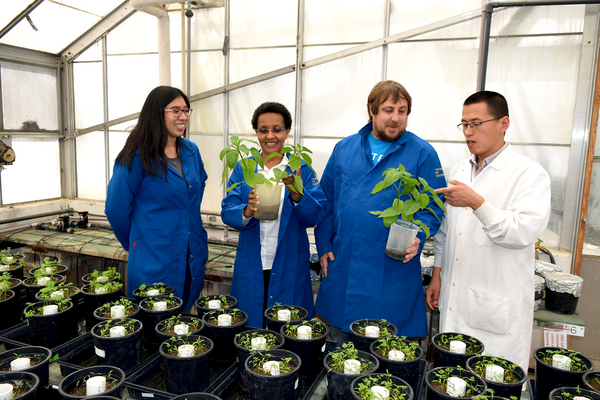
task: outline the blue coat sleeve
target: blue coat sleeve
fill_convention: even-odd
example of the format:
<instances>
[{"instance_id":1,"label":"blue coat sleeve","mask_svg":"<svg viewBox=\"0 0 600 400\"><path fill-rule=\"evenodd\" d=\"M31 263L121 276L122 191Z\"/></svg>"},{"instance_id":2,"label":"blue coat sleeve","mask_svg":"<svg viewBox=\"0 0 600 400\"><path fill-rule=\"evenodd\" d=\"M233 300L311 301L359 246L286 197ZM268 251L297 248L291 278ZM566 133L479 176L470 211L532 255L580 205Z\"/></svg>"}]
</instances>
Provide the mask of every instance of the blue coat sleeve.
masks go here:
<instances>
[{"instance_id":1,"label":"blue coat sleeve","mask_svg":"<svg viewBox=\"0 0 600 400\"><path fill-rule=\"evenodd\" d=\"M298 204L294 205L291 195L288 190L286 198L292 208L292 211L298 220L301 226L306 228L314 226L322 222L323 216L323 205L325 202L325 195L324 195L316 175L310 167L302 162L301 170L304 194Z\"/></svg>"},{"instance_id":2,"label":"blue coat sleeve","mask_svg":"<svg viewBox=\"0 0 600 400\"><path fill-rule=\"evenodd\" d=\"M335 149L330 157L322 177L320 184L322 190L325 197L323 208L323 216L322 220L315 229L315 240L319 257L328 252L333 252L333 233L334 179L336 151Z\"/></svg>"},{"instance_id":3,"label":"blue coat sleeve","mask_svg":"<svg viewBox=\"0 0 600 400\"><path fill-rule=\"evenodd\" d=\"M244 181L243 172L239 162L237 163L227 184L228 187L237 182L242 182L227 193L226 197L222 201L222 209L221 213L222 221L227 225L237 230L242 231L249 229L258 222L253 217L247 225L243 225L243 209L248 205L248 195L252 189Z\"/></svg>"}]
</instances>

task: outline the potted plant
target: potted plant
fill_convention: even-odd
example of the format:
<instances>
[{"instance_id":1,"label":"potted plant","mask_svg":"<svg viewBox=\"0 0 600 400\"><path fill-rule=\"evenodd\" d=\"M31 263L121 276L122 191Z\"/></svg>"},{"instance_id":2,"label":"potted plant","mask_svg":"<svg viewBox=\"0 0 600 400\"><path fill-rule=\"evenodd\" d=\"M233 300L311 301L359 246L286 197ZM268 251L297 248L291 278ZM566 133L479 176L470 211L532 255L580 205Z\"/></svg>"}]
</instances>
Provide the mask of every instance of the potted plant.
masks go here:
<instances>
[{"instance_id":1,"label":"potted plant","mask_svg":"<svg viewBox=\"0 0 600 400\"><path fill-rule=\"evenodd\" d=\"M276 168L273 171L275 178L268 179L261 173L256 172L258 164L264 169L264 162L278 156L288 155L288 167L294 174L301 165L303 160L312 169L311 151L306 146L285 144L280 153L273 152L264 160L260 151L254 147L248 147L242 142L248 142L258 146L256 141L248 139L241 139L237 136L231 136L231 143L220 152L220 160L226 160L226 164L223 172L221 185L225 183L229 172L237 166L238 160L243 172L244 182L255 190L256 195L260 196L261 203L253 217L259 220L277 220L279 212L279 204L281 197L281 180L289 175L287 171ZM294 184L287 187L293 192L303 194L303 186L301 177L295 176ZM235 182L225 190L229 191L243 182Z\"/></svg>"},{"instance_id":2,"label":"potted plant","mask_svg":"<svg viewBox=\"0 0 600 400\"><path fill-rule=\"evenodd\" d=\"M339 346L334 352L330 352L324 359L323 364L327 371L327 392L328 400L342 400L351 398L351 384L354 379L361 375L376 371L379 366L378 360L371 354L355 349L353 343L344 343L341 348Z\"/></svg>"},{"instance_id":3,"label":"potted plant","mask_svg":"<svg viewBox=\"0 0 600 400\"><path fill-rule=\"evenodd\" d=\"M593 390L600 392L600 371L587 371L583 376L583 382L586 389Z\"/></svg>"},{"instance_id":4,"label":"potted plant","mask_svg":"<svg viewBox=\"0 0 600 400\"><path fill-rule=\"evenodd\" d=\"M45 347L31 346L26 346L7 351L0 354L0 371L3 373L12 371L13 372L19 371L32 373L38 376L40 383L43 387L47 387L49 380L49 361L52 355L52 351Z\"/></svg>"},{"instance_id":5,"label":"potted plant","mask_svg":"<svg viewBox=\"0 0 600 400\"><path fill-rule=\"evenodd\" d=\"M150 285L143 284L138 288L133 291L134 298L136 303L139 304L143 300L149 297L162 296L168 295L174 292L174 288L172 286L166 285L161 282L157 282Z\"/></svg>"},{"instance_id":6,"label":"potted plant","mask_svg":"<svg viewBox=\"0 0 600 400\"><path fill-rule=\"evenodd\" d=\"M473 397L486 393L487 388L483 379L474 373L467 370L459 366L452 367L440 367L430 370L427 374L425 379L427 387L427 398L431 400L449 400L459 397Z\"/></svg>"},{"instance_id":7,"label":"potted plant","mask_svg":"<svg viewBox=\"0 0 600 400\"><path fill-rule=\"evenodd\" d=\"M353 380L351 387L352 398L358 400L375 400L382 399L409 400L413 399L414 395L413 389L403 380L388 373L370 373L366 375L360 376Z\"/></svg>"},{"instance_id":8,"label":"potted plant","mask_svg":"<svg viewBox=\"0 0 600 400\"><path fill-rule=\"evenodd\" d=\"M139 352L142 329L142 324L139 320L127 318L119 320L108 320L99 323L93 327L91 333L94 339L96 362L97 365L109 365L118 367L127 371L138 365L139 359Z\"/></svg>"},{"instance_id":9,"label":"potted plant","mask_svg":"<svg viewBox=\"0 0 600 400\"><path fill-rule=\"evenodd\" d=\"M266 321L267 329L277 332L280 332L282 326L290 321L301 320L305 320L308 316L308 311L302 307L293 305L281 305L280 303L276 303L276 305L266 309L264 313Z\"/></svg>"},{"instance_id":10,"label":"potted plant","mask_svg":"<svg viewBox=\"0 0 600 400\"><path fill-rule=\"evenodd\" d=\"M516 397L517 400L520 399L522 388L527 379L527 375L519 365L500 357L496 357L489 355L481 355L479 354L468 359L466 365L468 370L475 373L484 379L488 388L493 390L494 395L507 398Z\"/></svg>"},{"instance_id":11,"label":"potted plant","mask_svg":"<svg viewBox=\"0 0 600 400\"><path fill-rule=\"evenodd\" d=\"M484 350L484 345L480 340L468 335L452 332L438 333L431 339L434 347L434 367L451 366L449 367L461 366L464 370L467 360L473 356L478 354L482 354Z\"/></svg>"},{"instance_id":12,"label":"potted plant","mask_svg":"<svg viewBox=\"0 0 600 400\"><path fill-rule=\"evenodd\" d=\"M214 310L204 315L203 320L205 327L204 334L214 342L214 348L212 360L216 368L220 368L229 365L236 360L236 349L233 345L235 335L245 330L245 326L248 318L246 313L238 309L221 309Z\"/></svg>"},{"instance_id":13,"label":"potted plant","mask_svg":"<svg viewBox=\"0 0 600 400\"><path fill-rule=\"evenodd\" d=\"M174 336L185 335L191 334L192 335L200 335L204 328L204 324L201 319L191 316L178 314L171 317L160 322L155 326L155 330L162 342L169 339Z\"/></svg>"},{"instance_id":14,"label":"potted plant","mask_svg":"<svg viewBox=\"0 0 600 400\"><path fill-rule=\"evenodd\" d=\"M21 309L19 299L16 294L17 292L10 289L16 287L18 290L18 284L14 286L12 280L19 280L15 278L11 278L10 274L4 272L0 277L0 313L3 317L0 317L0 331L3 331L17 324L20 320L20 315Z\"/></svg>"},{"instance_id":15,"label":"potted plant","mask_svg":"<svg viewBox=\"0 0 600 400\"><path fill-rule=\"evenodd\" d=\"M578 387L561 387L551 391L549 395L549 400L580 400L584 399L589 400L600 400L600 393L594 390L582 389Z\"/></svg>"},{"instance_id":16,"label":"potted plant","mask_svg":"<svg viewBox=\"0 0 600 400\"><path fill-rule=\"evenodd\" d=\"M98 323L107 320L127 318L139 319L140 307L129 299L130 298L122 297L115 301L106 303L94 310L94 317Z\"/></svg>"},{"instance_id":17,"label":"potted plant","mask_svg":"<svg viewBox=\"0 0 600 400\"><path fill-rule=\"evenodd\" d=\"M289 351L280 349L274 349L267 352L254 352L247 359L244 365L249 377L249 386L250 398L253 400L269 400L273 399L288 400L295 400L299 368L301 365L301 360L297 355Z\"/></svg>"},{"instance_id":18,"label":"potted plant","mask_svg":"<svg viewBox=\"0 0 600 400\"><path fill-rule=\"evenodd\" d=\"M70 310L75 306L69 299L62 299L60 300L53 300L34 303L29 303L25 310L25 316L28 320L29 332L32 346L42 345L49 348L53 348L71 339L74 332L76 332L77 320L74 313Z\"/></svg>"},{"instance_id":19,"label":"potted plant","mask_svg":"<svg viewBox=\"0 0 600 400\"><path fill-rule=\"evenodd\" d=\"M227 295L207 295L209 296L204 296L195 301L196 312L199 318L203 318L204 314L215 309L224 308L235 308L237 301L235 297Z\"/></svg>"},{"instance_id":20,"label":"potted plant","mask_svg":"<svg viewBox=\"0 0 600 400\"><path fill-rule=\"evenodd\" d=\"M409 384L415 393L417 393L417 389L419 373L419 363L423 356L423 351L417 343L410 341L405 337L390 336L376 340L371 344L370 351L379 361L379 372L387 372L401 379Z\"/></svg>"},{"instance_id":21,"label":"potted plant","mask_svg":"<svg viewBox=\"0 0 600 400\"><path fill-rule=\"evenodd\" d=\"M10 254L11 249L9 246L8 248L0 251L0 272L7 272L14 278L18 279L23 280L23 272L25 264L24 256L18 253L16 254Z\"/></svg>"},{"instance_id":22,"label":"potted plant","mask_svg":"<svg viewBox=\"0 0 600 400\"><path fill-rule=\"evenodd\" d=\"M183 305L183 301L170 293L169 295L154 296L146 298L139 303L140 309L140 319L144 325L143 334L143 338L146 343L157 346L161 343L161 338L155 329L156 325L160 322L173 316L174 315L179 314Z\"/></svg>"},{"instance_id":23,"label":"potted plant","mask_svg":"<svg viewBox=\"0 0 600 400\"><path fill-rule=\"evenodd\" d=\"M110 267L108 270L100 272L101 271L96 270L91 273L85 275L81 278L84 285L88 284L92 281L104 282L115 281L119 281L121 277L121 274L117 272L115 267Z\"/></svg>"},{"instance_id":24,"label":"potted plant","mask_svg":"<svg viewBox=\"0 0 600 400\"><path fill-rule=\"evenodd\" d=\"M536 349L533 353L536 363L535 372L535 380L537 395L537 399L547 399L551 391L559 387L576 387L582 385L583 381L583 375L587 372L594 369L594 365L591 360L577 352L571 350L554 347L543 347Z\"/></svg>"},{"instance_id":25,"label":"potted plant","mask_svg":"<svg viewBox=\"0 0 600 400\"><path fill-rule=\"evenodd\" d=\"M434 190L428 184L426 180L420 177L416 179L407 171L403 165L399 164L398 168L389 168L381 175L385 178L374 186L371 194L375 194L393 185L398 194L390 207L382 211L371 211L370 213L383 219L385 227L391 227L386 246L386 255L393 259L403 261L406 255L406 250L411 247L412 242L420 230L425 231L426 239L430 236L429 228L423 222L414 219L415 213L422 210L429 210L439 221L439 218L429 205L431 199L446 213L445 206Z\"/></svg>"},{"instance_id":26,"label":"potted plant","mask_svg":"<svg viewBox=\"0 0 600 400\"><path fill-rule=\"evenodd\" d=\"M70 374L61 381L58 388L60 395L65 399L82 399L89 396L101 394L107 396L122 397L122 390L126 376L124 371L118 367L110 366L93 366L76 371Z\"/></svg>"},{"instance_id":27,"label":"potted plant","mask_svg":"<svg viewBox=\"0 0 600 400\"><path fill-rule=\"evenodd\" d=\"M92 328L97 322L94 316L94 311L99 307L109 302L114 302L121 298L123 285L118 282L102 282L92 281L89 285L84 285L81 290L83 298L86 327L87 331L91 331Z\"/></svg>"},{"instance_id":28,"label":"potted plant","mask_svg":"<svg viewBox=\"0 0 600 400\"><path fill-rule=\"evenodd\" d=\"M56 284L65 281L65 276L57 274L46 275L44 271L38 268L35 272L35 275L32 276L23 280L23 286L25 290L27 302L32 303L36 301L35 295L42 289L46 286L46 282L52 281Z\"/></svg>"},{"instance_id":29,"label":"potted plant","mask_svg":"<svg viewBox=\"0 0 600 400\"><path fill-rule=\"evenodd\" d=\"M367 352L369 352L372 343L380 338L394 336L399 332L395 326L384 319L380 320L374 319L363 319L353 322L350 326L351 339L356 349Z\"/></svg>"},{"instance_id":30,"label":"potted plant","mask_svg":"<svg viewBox=\"0 0 600 400\"><path fill-rule=\"evenodd\" d=\"M46 286L39 290L37 294L35 295L36 301L47 301L64 299L70 299L74 306L70 311L74 314L73 318L77 321L79 320L80 311L78 306L81 295L81 290L70 283L66 284L64 281L57 283L51 280L46 282ZM77 336L78 326L74 324L73 328L74 330L71 335L74 337Z\"/></svg>"},{"instance_id":31,"label":"potted plant","mask_svg":"<svg viewBox=\"0 0 600 400\"><path fill-rule=\"evenodd\" d=\"M174 336L163 342L159 348L159 352L161 356L161 364L168 393L181 394L189 392L200 392L206 389L209 383L209 377L210 361L214 346L213 341L203 336L186 334L188 335Z\"/></svg>"},{"instance_id":32,"label":"potted plant","mask_svg":"<svg viewBox=\"0 0 600 400\"><path fill-rule=\"evenodd\" d=\"M310 386L320 372L323 367L323 362L326 343L326 338L329 331L328 327L320 322L316 317L311 320L301 320L291 321L285 324L281 329L281 334L285 340L283 348L292 352L298 355L302 362L299 372L299 381L300 386Z\"/></svg>"},{"instance_id":33,"label":"potted plant","mask_svg":"<svg viewBox=\"0 0 600 400\"><path fill-rule=\"evenodd\" d=\"M60 264L61 260L52 260L51 261L49 257L45 257L43 262L40 265L40 267L31 269L29 272L31 277L32 276L40 275L44 276L48 276L56 274L60 275L65 276L68 269L68 267L64 265Z\"/></svg>"},{"instance_id":34,"label":"potted plant","mask_svg":"<svg viewBox=\"0 0 600 400\"><path fill-rule=\"evenodd\" d=\"M0 374L0 398L5 399L23 400L34 399L36 398L36 392L39 387L40 383L38 376L30 372L20 371L18 372L9 372Z\"/></svg>"}]
</instances>

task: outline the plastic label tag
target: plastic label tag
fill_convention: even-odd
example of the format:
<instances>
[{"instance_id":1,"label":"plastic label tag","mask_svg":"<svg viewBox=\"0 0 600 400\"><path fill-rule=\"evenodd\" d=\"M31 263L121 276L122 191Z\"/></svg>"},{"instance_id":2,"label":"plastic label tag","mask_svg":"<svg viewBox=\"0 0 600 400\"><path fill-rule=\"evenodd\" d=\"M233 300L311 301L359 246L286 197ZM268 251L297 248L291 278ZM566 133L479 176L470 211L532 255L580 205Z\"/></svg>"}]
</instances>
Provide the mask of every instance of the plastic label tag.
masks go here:
<instances>
[{"instance_id":1,"label":"plastic label tag","mask_svg":"<svg viewBox=\"0 0 600 400\"><path fill-rule=\"evenodd\" d=\"M294 389L295 391L298 387L299 381L299 379L296 379Z\"/></svg>"},{"instance_id":2,"label":"plastic label tag","mask_svg":"<svg viewBox=\"0 0 600 400\"><path fill-rule=\"evenodd\" d=\"M150 393L142 393L142 397L154 398L154 394Z\"/></svg>"},{"instance_id":3,"label":"plastic label tag","mask_svg":"<svg viewBox=\"0 0 600 400\"><path fill-rule=\"evenodd\" d=\"M102 358L105 358L106 356L105 351L96 347L95 346L95 351L96 355L97 355Z\"/></svg>"},{"instance_id":4,"label":"plastic label tag","mask_svg":"<svg viewBox=\"0 0 600 400\"><path fill-rule=\"evenodd\" d=\"M321 352L325 352L326 347L326 343L325 343L322 348L321 351Z\"/></svg>"}]
</instances>

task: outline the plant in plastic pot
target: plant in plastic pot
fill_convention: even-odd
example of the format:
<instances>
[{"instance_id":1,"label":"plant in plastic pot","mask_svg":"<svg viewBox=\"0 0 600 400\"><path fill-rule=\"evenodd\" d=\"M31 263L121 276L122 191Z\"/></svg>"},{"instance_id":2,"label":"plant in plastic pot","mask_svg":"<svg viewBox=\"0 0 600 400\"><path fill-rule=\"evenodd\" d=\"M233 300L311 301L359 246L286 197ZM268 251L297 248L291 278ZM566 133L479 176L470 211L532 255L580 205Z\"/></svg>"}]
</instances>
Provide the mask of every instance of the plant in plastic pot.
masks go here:
<instances>
[{"instance_id":1,"label":"plant in plastic pot","mask_svg":"<svg viewBox=\"0 0 600 400\"><path fill-rule=\"evenodd\" d=\"M587 372L594 369L594 364L590 359L575 351L554 347L543 347L536 349L533 353L536 363L535 372L536 370L535 379L537 395L536 399L547 399L551 390L561 387L575 387L583 385L583 375Z\"/></svg>"},{"instance_id":2,"label":"plant in plastic pot","mask_svg":"<svg viewBox=\"0 0 600 400\"><path fill-rule=\"evenodd\" d=\"M29 372L38 376L41 386L47 387L49 380L49 361L52 355L52 351L48 348L35 346L25 346L7 351L0 354L0 372Z\"/></svg>"},{"instance_id":3,"label":"plant in plastic pot","mask_svg":"<svg viewBox=\"0 0 600 400\"><path fill-rule=\"evenodd\" d=\"M593 390L600 393L600 371L587 371L583 376L583 381L585 388L590 389L588 390Z\"/></svg>"},{"instance_id":4,"label":"plant in plastic pot","mask_svg":"<svg viewBox=\"0 0 600 400\"><path fill-rule=\"evenodd\" d=\"M81 295L81 290L70 283L67 284L63 281L58 284L51 280L46 282L46 286L39 291L35 296L37 301L42 301L59 300L63 298L67 298L70 299L74 306L71 310L74 314L74 319L79 320L80 311L78 306ZM76 324L72 333L72 337L78 335L78 327Z\"/></svg>"},{"instance_id":5,"label":"plant in plastic pot","mask_svg":"<svg viewBox=\"0 0 600 400\"><path fill-rule=\"evenodd\" d=\"M228 366L236 360L236 347L233 345L235 336L244 330L248 319L247 314L238 309L218 309L205 314L203 320L205 327L204 334L213 341L214 345L213 357L213 364L216 368L220 368Z\"/></svg>"},{"instance_id":6,"label":"plant in plastic pot","mask_svg":"<svg viewBox=\"0 0 600 400\"><path fill-rule=\"evenodd\" d=\"M424 230L427 239L430 235L428 226L419 220L414 219L415 213L422 210L429 210L436 218L440 219L429 205L431 198L445 214L446 210L444 204L435 192L428 184L426 180L420 177L416 179L406 171L403 165L399 164L398 168L390 168L383 172L383 180L376 184L371 193L375 194L391 186L397 190L397 196L390 207L382 211L370 211L370 213L383 219L384 226L391 227L386 248L386 255L394 260L404 261L406 254L406 250L412 246L412 242L416 236L419 230Z\"/></svg>"},{"instance_id":7,"label":"plant in plastic pot","mask_svg":"<svg viewBox=\"0 0 600 400\"><path fill-rule=\"evenodd\" d=\"M342 400L351 398L351 383L357 376L377 371L379 364L378 360L371 354L355 349L352 343L344 343L341 348L339 347L333 352L328 353L323 362L324 366L327 371L327 392L328 400Z\"/></svg>"},{"instance_id":8,"label":"plant in plastic pot","mask_svg":"<svg viewBox=\"0 0 600 400\"><path fill-rule=\"evenodd\" d=\"M427 398L430 400L447 400L459 397L473 397L487 393L487 388L485 381L480 377L474 373L467 370L459 366L453 367L440 367L432 369L427 374L425 380L427 387Z\"/></svg>"},{"instance_id":9,"label":"plant in plastic pot","mask_svg":"<svg viewBox=\"0 0 600 400\"><path fill-rule=\"evenodd\" d=\"M76 332L77 320L73 311L72 313L73 303L68 299L63 299L59 300L53 300L34 303L29 303L25 310L25 316L28 320L29 332L32 345L53 348L70 340L74 332Z\"/></svg>"},{"instance_id":10,"label":"plant in plastic pot","mask_svg":"<svg viewBox=\"0 0 600 400\"><path fill-rule=\"evenodd\" d=\"M527 375L521 367L517 364L500 357L496 357L489 355L477 355L468 359L466 365L469 371L474 372L485 380L488 389L492 389L495 396L509 398L516 397L517 400L520 399L522 388L526 381Z\"/></svg>"},{"instance_id":11,"label":"plant in plastic pot","mask_svg":"<svg viewBox=\"0 0 600 400\"><path fill-rule=\"evenodd\" d=\"M419 363L423 356L423 352L419 345L415 342L410 341L405 337L392 336L379 339L375 341L371 344L370 351L379 361L379 372L387 372L403 380L409 384L415 393L417 392L418 379L419 373Z\"/></svg>"},{"instance_id":12,"label":"plant in plastic pot","mask_svg":"<svg viewBox=\"0 0 600 400\"><path fill-rule=\"evenodd\" d=\"M68 267L64 265L60 264L61 260L52 260L51 261L49 257L45 257L44 261L40 263L40 267L31 269L29 272L30 276L36 276L40 275L44 276L48 276L56 274L66 276L66 272L68 271Z\"/></svg>"},{"instance_id":13,"label":"plant in plastic pot","mask_svg":"<svg viewBox=\"0 0 600 400\"><path fill-rule=\"evenodd\" d=\"M189 392L197 392L205 390L209 384L209 377L210 361L212 356L214 345L210 339L199 335L189 335L174 336L162 343L159 349L167 392L177 394L181 394Z\"/></svg>"},{"instance_id":14,"label":"plant in plastic pot","mask_svg":"<svg viewBox=\"0 0 600 400\"><path fill-rule=\"evenodd\" d=\"M144 341L150 345L157 346L161 344L162 340L155 328L158 323L175 315L180 313L183 304L182 300L174 296L172 292L169 295L149 297L139 302L140 310L140 319L144 325L143 336Z\"/></svg>"},{"instance_id":15,"label":"plant in plastic pot","mask_svg":"<svg viewBox=\"0 0 600 400\"><path fill-rule=\"evenodd\" d=\"M23 280L23 272L25 264L24 256L18 253L16 254L10 254L11 249L9 246L8 248L0 251L0 272L8 272L11 276L11 277Z\"/></svg>"},{"instance_id":16,"label":"plant in plastic pot","mask_svg":"<svg viewBox=\"0 0 600 400\"><path fill-rule=\"evenodd\" d=\"M434 347L434 367L440 367L447 366L451 367L460 366L465 370L467 360L473 356L478 354L482 354L484 350L484 346L482 342L474 337L463 334L451 332L447 332L437 334L431 339Z\"/></svg>"},{"instance_id":17,"label":"plant in plastic pot","mask_svg":"<svg viewBox=\"0 0 600 400\"><path fill-rule=\"evenodd\" d=\"M545 302L546 310L565 315L570 315L575 313L583 284L583 280L580 276L558 272L551 272L545 275L545 285L546 293Z\"/></svg>"},{"instance_id":18,"label":"plant in plastic pot","mask_svg":"<svg viewBox=\"0 0 600 400\"><path fill-rule=\"evenodd\" d=\"M119 281L121 277L121 274L117 272L115 267L111 267L105 271L100 271L96 270L91 273L85 275L81 278L84 285L88 284L92 281L104 282L105 283L111 281Z\"/></svg>"},{"instance_id":19,"label":"plant in plastic pot","mask_svg":"<svg viewBox=\"0 0 600 400\"><path fill-rule=\"evenodd\" d=\"M138 288L133 291L134 298L136 303L139 304L143 300L150 297L162 296L169 295L174 292L174 288L161 282L157 282L150 285L143 284Z\"/></svg>"},{"instance_id":20,"label":"plant in plastic pot","mask_svg":"<svg viewBox=\"0 0 600 400\"><path fill-rule=\"evenodd\" d=\"M308 311L302 307L293 305L281 305L280 303L276 303L276 305L266 309L264 313L266 321L267 329L277 332L280 332L282 326L291 321L302 320L306 320L308 316Z\"/></svg>"},{"instance_id":21,"label":"plant in plastic pot","mask_svg":"<svg viewBox=\"0 0 600 400\"><path fill-rule=\"evenodd\" d=\"M89 284L83 286L81 292L83 297L86 326L87 331L91 331L92 327L98 322L94 316L94 311L99 307L107 303L116 301L121 298L123 286L120 282L101 282L93 281Z\"/></svg>"},{"instance_id":22,"label":"plant in plastic pot","mask_svg":"<svg viewBox=\"0 0 600 400\"><path fill-rule=\"evenodd\" d=\"M552 390L549 395L549 400L600 400L600 393L596 391L592 390L585 389L578 387L563 387Z\"/></svg>"},{"instance_id":23,"label":"plant in plastic pot","mask_svg":"<svg viewBox=\"0 0 600 400\"><path fill-rule=\"evenodd\" d=\"M26 400L31 399L36 399L36 393L40 385L40 381L37 375L30 372L21 371L17 372L8 372L0 374L0 399Z\"/></svg>"},{"instance_id":24,"label":"plant in plastic pot","mask_svg":"<svg viewBox=\"0 0 600 400\"><path fill-rule=\"evenodd\" d=\"M204 324L201 319L191 316L182 316L181 313L173 316L160 322L155 326L155 330L161 339L161 342L169 339L174 336L185 335L191 334L192 335L200 335L204 328Z\"/></svg>"},{"instance_id":25,"label":"plant in plastic pot","mask_svg":"<svg viewBox=\"0 0 600 400\"><path fill-rule=\"evenodd\" d=\"M227 295L207 295L209 296L204 296L195 301L196 311L199 318L203 318L204 314L213 310L223 308L235 308L237 301L235 297Z\"/></svg>"},{"instance_id":26,"label":"plant in plastic pot","mask_svg":"<svg viewBox=\"0 0 600 400\"><path fill-rule=\"evenodd\" d=\"M115 301L106 303L94 310L94 317L98 323L106 320L128 318L139 319L140 307L129 299L130 298L122 297Z\"/></svg>"},{"instance_id":27,"label":"plant in plastic pot","mask_svg":"<svg viewBox=\"0 0 600 400\"><path fill-rule=\"evenodd\" d=\"M354 322L350 325L350 329L351 339L355 348L362 351L369 352L371 344L380 338L395 336L398 331L395 326L384 319L380 320L374 319L362 319Z\"/></svg>"},{"instance_id":28,"label":"plant in plastic pot","mask_svg":"<svg viewBox=\"0 0 600 400\"><path fill-rule=\"evenodd\" d=\"M328 327L315 318L309 321L305 320L290 321L283 326L280 331L285 340L283 348L296 354L301 358L302 364L299 373L300 386L310 386L313 382L323 367L323 362L326 345L326 338L329 331Z\"/></svg>"},{"instance_id":29,"label":"plant in plastic pot","mask_svg":"<svg viewBox=\"0 0 600 400\"><path fill-rule=\"evenodd\" d=\"M351 382L351 388L352 398L358 400L381 400L385 399L396 400L412 400L414 397L413 389L403 380L388 373L369 373L369 374L358 377Z\"/></svg>"},{"instance_id":30,"label":"plant in plastic pot","mask_svg":"<svg viewBox=\"0 0 600 400\"><path fill-rule=\"evenodd\" d=\"M110 366L93 366L76 371L65 377L59 384L58 390L61 396L65 399L82 399L91 396L101 395L118 397L120 399L122 396L122 390L126 376L124 371L118 367Z\"/></svg>"},{"instance_id":31,"label":"plant in plastic pot","mask_svg":"<svg viewBox=\"0 0 600 400\"><path fill-rule=\"evenodd\" d=\"M117 367L127 371L138 365L139 359L139 351L143 324L140 321L135 319L124 318L120 320L107 320L96 325L92 329L91 333L94 339L96 365L109 365Z\"/></svg>"},{"instance_id":32,"label":"plant in plastic pot","mask_svg":"<svg viewBox=\"0 0 600 400\"><path fill-rule=\"evenodd\" d=\"M244 365L249 378L249 390L251 400L269 400L273 399L288 400L296 399L296 390L298 386L298 374L301 361L297 355L289 351L280 349L274 349L267 352L256 352L251 354L246 360Z\"/></svg>"},{"instance_id":33,"label":"plant in plastic pot","mask_svg":"<svg viewBox=\"0 0 600 400\"><path fill-rule=\"evenodd\" d=\"M11 281L16 278L11 278L10 274L4 272L0 277L0 316L0 332L17 324L20 320L21 307L19 299L15 291L11 290L13 287Z\"/></svg>"},{"instance_id":34,"label":"plant in plastic pot","mask_svg":"<svg viewBox=\"0 0 600 400\"><path fill-rule=\"evenodd\" d=\"M50 275L46 275L42 270L38 269L35 275L30 277L23 280L23 285L26 295L26 302L32 303L36 301L35 297L38 292L45 287L47 282L52 281L56 284L60 283L65 281L65 276L56 274Z\"/></svg>"}]
</instances>

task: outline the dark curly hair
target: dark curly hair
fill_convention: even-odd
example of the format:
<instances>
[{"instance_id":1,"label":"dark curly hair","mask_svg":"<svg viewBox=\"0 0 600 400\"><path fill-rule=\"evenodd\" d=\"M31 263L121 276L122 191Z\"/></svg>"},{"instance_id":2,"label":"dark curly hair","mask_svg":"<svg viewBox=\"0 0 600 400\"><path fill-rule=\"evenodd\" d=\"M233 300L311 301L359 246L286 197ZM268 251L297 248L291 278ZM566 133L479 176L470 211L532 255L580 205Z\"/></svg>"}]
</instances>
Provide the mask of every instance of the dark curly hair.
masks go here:
<instances>
[{"instance_id":1,"label":"dark curly hair","mask_svg":"<svg viewBox=\"0 0 600 400\"><path fill-rule=\"evenodd\" d=\"M282 115L284 121L285 129L291 129L292 123L292 117L289 111L283 104L275 102L264 102L255 110L251 120L252 128L254 129L258 129L258 119L261 114L270 113L276 113Z\"/></svg>"}]
</instances>

